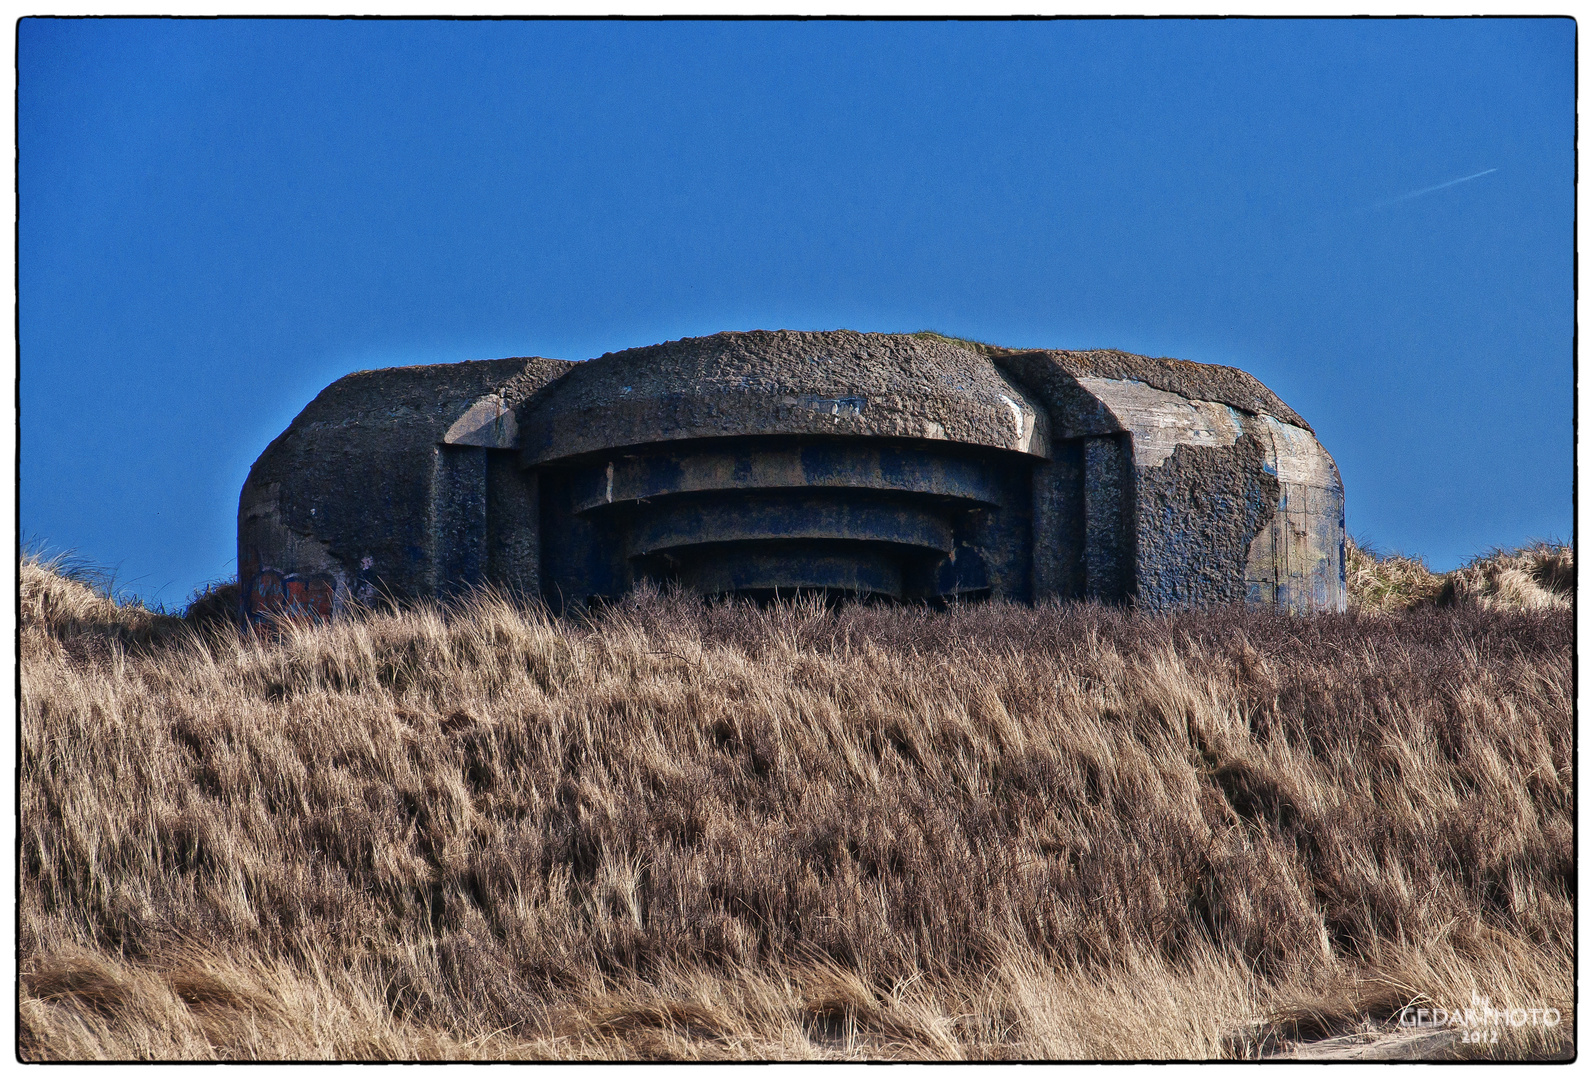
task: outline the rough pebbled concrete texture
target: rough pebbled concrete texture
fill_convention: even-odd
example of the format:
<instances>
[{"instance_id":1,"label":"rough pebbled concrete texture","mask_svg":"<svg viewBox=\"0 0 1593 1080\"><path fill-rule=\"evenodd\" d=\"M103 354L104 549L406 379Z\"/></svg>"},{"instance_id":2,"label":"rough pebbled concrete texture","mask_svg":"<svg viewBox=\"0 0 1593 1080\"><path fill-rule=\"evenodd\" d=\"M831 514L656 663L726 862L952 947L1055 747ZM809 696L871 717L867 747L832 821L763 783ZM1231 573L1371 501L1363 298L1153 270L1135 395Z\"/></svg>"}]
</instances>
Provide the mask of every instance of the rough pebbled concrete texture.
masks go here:
<instances>
[{"instance_id":1,"label":"rough pebbled concrete texture","mask_svg":"<svg viewBox=\"0 0 1593 1080\"><path fill-rule=\"evenodd\" d=\"M1297 611L1344 609L1343 492L1336 468L1305 422L1251 376L1231 368L1110 351L1008 350L926 335L754 331L675 341L578 363L527 357L356 373L329 386L259 458L240 497L239 562L248 613L327 615L379 593L423 598L488 584L562 608L613 597L648 578L707 593L778 595L806 589L928 601L996 596L1022 600L1093 598L1159 610L1239 601Z\"/></svg>"},{"instance_id":2,"label":"rough pebbled concrete texture","mask_svg":"<svg viewBox=\"0 0 1593 1080\"><path fill-rule=\"evenodd\" d=\"M565 360L514 358L358 372L337 380L313 400L256 461L244 486L239 519L239 571L246 598L255 577L263 571L331 581L338 607L350 597L372 599L378 587L403 598L438 592L437 481L444 440L454 423L480 398L492 393L514 405L573 366Z\"/></svg>"},{"instance_id":3,"label":"rough pebbled concrete texture","mask_svg":"<svg viewBox=\"0 0 1593 1080\"><path fill-rule=\"evenodd\" d=\"M1192 400L1222 403L1255 415L1269 415L1310 432L1310 426L1255 378L1242 370L1221 365L1197 363L1181 359L1144 357L1113 350L1057 351L1048 353L1076 377L1139 382L1156 389Z\"/></svg>"},{"instance_id":4,"label":"rough pebbled concrete texture","mask_svg":"<svg viewBox=\"0 0 1593 1080\"><path fill-rule=\"evenodd\" d=\"M578 366L550 392L527 404L522 417L524 459L528 465L587 453L673 440L767 435L829 435L864 438L889 437L948 441L1048 456L1046 414L984 358L946 343L896 335L829 332L756 331L719 334L608 354Z\"/></svg>"}]
</instances>

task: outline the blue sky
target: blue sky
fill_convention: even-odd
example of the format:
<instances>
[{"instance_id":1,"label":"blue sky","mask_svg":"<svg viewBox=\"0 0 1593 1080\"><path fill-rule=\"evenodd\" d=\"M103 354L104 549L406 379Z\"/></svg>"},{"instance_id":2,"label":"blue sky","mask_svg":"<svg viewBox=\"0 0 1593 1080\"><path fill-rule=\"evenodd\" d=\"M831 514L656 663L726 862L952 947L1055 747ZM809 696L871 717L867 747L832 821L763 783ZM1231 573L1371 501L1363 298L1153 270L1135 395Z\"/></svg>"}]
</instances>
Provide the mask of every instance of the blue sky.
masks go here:
<instances>
[{"instance_id":1,"label":"blue sky","mask_svg":"<svg viewBox=\"0 0 1593 1080\"><path fill-rule=\"evenodd\" d=\"M729 328L937 330L1014 346L1105 347L1242 366L1311 421L1344 475L1351 533L1448 568L1491 546L1571 533L1575 25L1569 20L1461 20L717 23L25 20L18 30L22 536L117 569L118 580L151 600L178 606L199 583L235 574L236 495L256 455L327 382L360 368L534 353L571 359Z\"/></svg>"}]
</instances>

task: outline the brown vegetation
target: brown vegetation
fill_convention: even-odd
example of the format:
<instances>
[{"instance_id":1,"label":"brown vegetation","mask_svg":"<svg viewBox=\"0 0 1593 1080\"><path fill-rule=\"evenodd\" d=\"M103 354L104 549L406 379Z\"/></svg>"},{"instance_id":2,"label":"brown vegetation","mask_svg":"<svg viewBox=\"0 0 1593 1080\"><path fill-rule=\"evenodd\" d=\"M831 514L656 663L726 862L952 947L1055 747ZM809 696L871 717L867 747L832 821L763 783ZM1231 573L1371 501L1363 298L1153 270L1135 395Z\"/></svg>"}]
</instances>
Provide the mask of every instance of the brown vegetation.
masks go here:
<instances>
[{"instance_id":1,"label":"brown vegetation","mask_svg":"<svg viewBox=\"0 0 1593 1080\"><path fill-rule=\"evenodd\" d=\"M1572 549L1563 545L1541 542L1516 551L1495 551L1445 575L1443 587L1435 601L1440 606L1461 603L1473 603L1480 607L1513 610L1570 609L1575 591L1575 567Z\"/></svg>"},{"instance_id":2,"label":"brown vegetation","mask_svg":"<svg viewBox=\"0 0 1593 1080\"><path fill-rule=\"evenodd\" d=\"M1504 1027L1498 1044L1445 1048L1504 1057L1569 1053L1573 983L1572 619L1564 610L1439 609L1305 618L1231 610L1157 618L1088 606L983 605L960 610L730 606L642 595L580 625L483 597L458 610L392 611L260 637L109 604L34 562L22 566L20 1044L24 1058L1203 1058L1263 1055L1305 1040L1388 1026L1406 1004L1558 1007L1559 1028Z\"/></svg>"},{"instance_id":3,"label":"brown vegetation","mask_svg":"<svg viewBox=\"0 0 1593 1080\"><path fill-rule=\"evenodd\" d=\"M1421 558L1394 554L1383 555L1352 540L1346 540L1346 577L1351 605L1360 609L1396 612L1430 606L1447 607L1459 605L1510 610L1570 609L1575 592L1575 568L1573 550L1567 545L1540 540L1518 550L1494 550L1451 572L1433 573Z\"/></svg>"}]
</instances>

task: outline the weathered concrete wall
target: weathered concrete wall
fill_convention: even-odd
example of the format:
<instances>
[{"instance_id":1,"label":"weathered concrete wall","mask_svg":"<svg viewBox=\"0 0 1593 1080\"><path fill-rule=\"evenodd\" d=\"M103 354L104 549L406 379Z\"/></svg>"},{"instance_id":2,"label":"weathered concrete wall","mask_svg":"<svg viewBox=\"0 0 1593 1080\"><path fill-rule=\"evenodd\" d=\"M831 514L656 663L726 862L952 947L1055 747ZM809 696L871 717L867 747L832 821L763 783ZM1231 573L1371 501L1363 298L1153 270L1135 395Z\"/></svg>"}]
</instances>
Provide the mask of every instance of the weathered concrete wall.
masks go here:
<instances>
[{"instance_id":1,"label":"weathered concrete wall","mask_svg":"<svg viewBox=\"0 0 1593 1080\"><path fill-rule=\"evenodd\" d=\"M1346 611L1344 491L1335 463L1308 430L1262 416L1260 440L1266 444L1264 469L1276 480L1277 492L1276 512L1251 545L1246 566L1247 600L1255 605L1279 607L1293 612Z\"/></svg>"},{"instance_id":2,"label":"weathered concrete wall","mask_svg":"<svg viewBox=\"0 0 1593 1080\"><path fill-rule=\"evenodd\" d=\"M1253 436L1241 436L1230 446L1179 445L1157 465L1137 470L1137 604L1153 611L1242 602L1248 597L1246 571L1253 541L1274 515L1279 485L1263 468L1263 447Z\"/></svg>"},{"instance_id":3,"label":"weathered concrete wall","mask_svg":"<svg viewBox=\"0 0 1593 1080\"><path fill-rule=\"evenodd\" d=\"M487 581L515 597L536 598L541 595L541 547L539 477L537 472L520 470L517 450L488 450L487 455Z\"/></svg>"},{"instance_id":4,"label":"weathered concrete wall","mask_svg":"<svg viewBox=\"0 0 1593 1080\"><path fill-rule=\"evenodd\" d=\"M1015 383L1029 392L1041 405L1049 417L1052 440L1069 440L1121 432L1122 425L1101 400L1081 385L1080 376L1066 361L1066 354L1049 351L1030 351L998 355L992 358L992 363Z\"/></svg>"},{"instance_id":5,"label":"weathered concrete wall","mask_svg":"<svg viewBox=\"0 0 1593 1080\"><path fill-rule=\"evenodd\" d=\"M484 583L488 561L487 476L487 450L479 446L442 444L433 449L432 520L427 540L430 546L427 592L447 596Z\"/></svg>"},{"instance_id":6,"label":"weathered concrete wall","mask_svg":"<svg viewBox=\"0 0 1593 1080\"><path fill-rule=\"evenodd\" d=\"M1032 596L1036 600L1081 598L1086 594L1085 572L1086 517L1084 444L1082 440L1053 440L1053 460L1038 464L1033 471L1031 505Z\"/></svg>"},{"instance_id":7,"label":"weathered concrete wall","mask_svg":"<svg viewBox=\"0 0 1593 1080\"><path fill-rule=\"evenodd\" d=\"M534 357L359 373L333 383L258 460L240 498L239 559L248 609L332 614L354 599L446 595L486 583L561 607L616 597L643 579L674 581L699 591L781 595L797 589L850 590L909 600L1092 598L1158 610L1243 601L1300 611L1344 608L1343 493L1336 468L1303 420L1249 375L1234 369L1109 351L976 351L936 337L761 331L681 340L574 364Z\"/></svg>"},{"instance_id":8,"label":"weathered concrete wall","mask_svg":"<svg viewBox=\"0 0 1593 1080\"><path fill-rule=\"evenodd\" d=\"M484 448L443 446L452 428L487 395L506 402L509 416L522 400L572 367L566 360L515 358L359 372L339 379L315 398L257 460L242 490L239 515L239 568L245 605L256 611L279 609L285 604L270 597L295 589L307 599L300 607L327 615L351 599L373 599L380 589L400 597L433 595L455 570L482 563L480 527L464 519L480 512L483 496ZM473 425L464 436L491 426L490 421Z\"/></svg>"},{"instance_id":9,"label":"weathered concrete wall","mask_svg":"<svg viewBox=\"0 0 1593 1080\"><path fill-rule=\"evenodd\" d=\"M1246 598L1245 568L1252 540L1272 515L1277 490L1263 469L1263 448L1253 435L1246 437L1245 426L1255 419L1226 403L1194 400L1132 380L1081 377L1078 384L1104 404L1128 436L1132 447L1132 492L1125 495L1133 515L1132 540L1119 548L1131 559L1132 581L1127 590L1139 607L1160 610L1242 601Z\"/></svg>"},{"instance_id":10,"label":"weathered concrete wall","mask_svg":"<svg viewBox=\"0 0 1593 1080\"><path fill-rule=\"evenodd\" d=\"M1050 413L1054 459L1072 439L1084 446L1084 537L1081 565L1069 574L1078 537L1064 508L1070 503L1062 469L1037 471L1035 563L1036 594L1131 600L1140 608L1159 610L1245 601L1297 610L1343 610L1343 495L1335 467L1302 420L1255 379L1235 369L1102 351L1078 353L1047 351L996 355L995 362L1028 388ZM1127 464L1108 447L1114 431L1128 437Z\"/></svg>"},{"instance_id":11,"label":"weathered concrete wall","mask_svg":"<svg viewBox=\"0 0 1593 1080\"><path fill-rule=\"evenodd\" d=\"M1135 479L1128 437L1119 435L1089 437L1083 442L1085 529L1084 562L1084 598L1105 601L1120 601L1134 597L1136 549Z\"/></svg>"}]
</instances>

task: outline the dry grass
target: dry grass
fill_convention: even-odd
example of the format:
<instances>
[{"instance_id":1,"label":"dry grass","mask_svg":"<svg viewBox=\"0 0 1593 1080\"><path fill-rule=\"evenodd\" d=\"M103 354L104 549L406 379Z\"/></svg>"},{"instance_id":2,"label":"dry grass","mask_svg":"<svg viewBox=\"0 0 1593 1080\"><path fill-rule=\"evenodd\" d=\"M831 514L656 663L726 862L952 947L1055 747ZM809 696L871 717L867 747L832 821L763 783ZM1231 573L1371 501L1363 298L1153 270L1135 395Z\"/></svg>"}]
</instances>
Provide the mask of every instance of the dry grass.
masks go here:
<instances>
[{"instance_id":1,"label":"dry grass","mask_svg":"<svg viewBox=\"0 0 1593 1080\"><path fill-rule=\"evenodd\" d=\"M137 603L118 603L105 583L93 579L99 575L67 571L64 558L44 559L30 556L23 559L19 569L19 602L21 626L45 632L38 640L65 643L89 637L117 641L123 645L146 644L181 624L181 620L149 610Z\"/></svg>"},{"instance_id":2,"label":"dry grass","mask_svg":"<svg viewBox=\"0 0 1593 1080\"><path fill-rule=\"evenodd\" d=\"M1431 571L1422 559L1396 554L1383 555L1368 547L1346 540L1346 577L1352 607L1397 613L1427 606L1474 606L1486 609L1521 610L1571 609L1575 590L1574 554L1570 545L1541 541L1513 551L1496 550L1475 559L1463 567L1440 575Z\"/></svg>"},{"instance_id":3,"label":"dry grass","mask_svg":"<svg viewBox=\"0 0 1593 1080\"><path fill-rule=\"evenodd\" d=\"M1207 1058L1268 1053L1300 1040L1388 1025L1404 1005L1471 1000L1562 1010L1558 1029L1507 1028L1489 1056L1565 1055L1573 1002L1572 617L1562 610L1443 609L1299 619L1232 609L1158 619L1095 607L986 605L938 614L908 609L714 606L644 594L579 625L482 597L459 611L382 612L328 626L286 625L272 641L99 603L42 566L23 565L19 1044L23 1058Z\"/></svg>"},{"instance_id":4,"label":"dry grass","mask_svg":"<svg viewBox=\"0 0 1593 1080\"><path fill-rule=\"evenodd\" d=\"M1484 608L1522 610L1568 609L1572 606L1575 590L1575 568L1573 551L1568 545L1540 542L1514 551L1497 550L1445 575L1443 588L1436 600L1439 605L1471 603Z\"/></svg>"},{"instance_id":5,"label":"dry grass","mask_svg":"<svg viewBox=\"0 0 1593 1080\"><path fill-rule=\"evenodd\" d=\"M1432 572L1421 558L1395 554L1385 554L1346 538L1346 580L1351 608L1395 612L1433 604L1443 589L1443 576Z\"/></svg>"}]
</instances>

